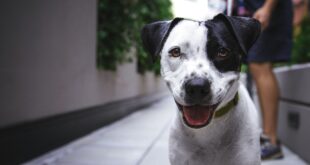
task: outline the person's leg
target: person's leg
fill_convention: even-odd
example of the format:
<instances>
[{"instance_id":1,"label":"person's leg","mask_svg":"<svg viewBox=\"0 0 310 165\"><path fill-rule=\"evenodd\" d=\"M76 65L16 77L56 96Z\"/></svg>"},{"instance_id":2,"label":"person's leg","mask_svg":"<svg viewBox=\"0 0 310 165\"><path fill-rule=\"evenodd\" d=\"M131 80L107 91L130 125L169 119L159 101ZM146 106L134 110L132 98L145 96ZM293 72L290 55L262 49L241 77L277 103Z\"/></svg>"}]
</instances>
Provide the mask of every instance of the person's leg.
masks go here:
<instances>
[{"instance_id":1,"label":"person's leg","mask_svg":"<svg viewBox=\"0 0 310 165\"><path fill-rule=\"evenodd\" d=\"M263 133L269 137L271 141L272 144L276 145L277 137L277 123L278 107L278 103L279 93L278 84L275 76L273 72L272 65L270 62L265 62L263 63L250 63L249 65L250 71L255 82L257 89L259 98L260 106L262 111L263 123Z\"/></svg>"}]
</instances>

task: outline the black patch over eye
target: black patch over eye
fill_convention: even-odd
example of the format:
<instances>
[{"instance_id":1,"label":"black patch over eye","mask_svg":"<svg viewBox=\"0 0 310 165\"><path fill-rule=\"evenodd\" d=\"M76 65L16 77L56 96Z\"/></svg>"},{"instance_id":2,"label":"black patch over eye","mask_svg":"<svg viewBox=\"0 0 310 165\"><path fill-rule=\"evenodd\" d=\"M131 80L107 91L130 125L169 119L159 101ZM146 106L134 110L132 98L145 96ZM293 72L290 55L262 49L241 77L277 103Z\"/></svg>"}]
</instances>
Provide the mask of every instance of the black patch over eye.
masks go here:
<instances>
[{"instance_id":1,"label":"black patch over eye","mask_svg":"<svg viewBox=\"0 0 310 165\"><path fill-rule=\"evenodd\" d=\"M220 72L235 71L240 71L241 59L241 55L236 51L230 50L230 49L223 46L221 45L227 45L231 44L233 46L235 45L232 43L224 43L224 41L216 36L209 34L213 32L210 31L208 35L207 50L208 58L212 61L214 65Z\"/></svg>"},{"instance_id":2,"label":"black patch over eye","mask_svg":"<svg viewBox=\"0 0 310 165\"><path fill-rule=\"evenodd\" d=\"M246 59L246 53L240 45L247 43L238 43L243 41L241 41L237 38L234 29L230 29L234 26L227 26L227 24L231 24L231 22L227 21L229 19L224 16L223 18L214 19L214 20L205 22L205 25L208 30L207 35L207 44L206 42L207 55L210 61L212 61L215 67L221 72L236 71L236 72L240 71L241 66L242 58ZM240 30L244 30L244 32L249 31L248 27L241 27L245 25L240 24ZM227 55L225 50L220 48L226 48L228 51ZM235 19L234 17L230 19ZM246 37L245 35L241 37ZM226 22L225 19L223 19L226 18ZM237 23L237 21L234 22Z\"/></svg>"},{"instance_id":3,"label":"black patch over eye","mask_svg":"<svg viewBox=\"0 0 310 165\"><path fill-rule=\"evenodd\" d=\"M173 57L180 57L181 56L181 52L179 47L175 47L170 50L169 51L170 56Z\"/></svg>"}]
</instances>

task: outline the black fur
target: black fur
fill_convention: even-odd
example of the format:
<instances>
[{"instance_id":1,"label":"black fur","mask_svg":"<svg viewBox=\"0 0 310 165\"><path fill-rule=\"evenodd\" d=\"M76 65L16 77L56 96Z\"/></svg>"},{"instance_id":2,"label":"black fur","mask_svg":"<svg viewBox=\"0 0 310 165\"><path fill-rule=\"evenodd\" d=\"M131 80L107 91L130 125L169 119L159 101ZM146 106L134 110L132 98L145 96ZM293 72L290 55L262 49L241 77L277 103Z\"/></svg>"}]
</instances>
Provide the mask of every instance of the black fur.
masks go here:
<instances>
[{"instance_id":1,"label":"black fur","mask_svg":"<svg viewBox=\"0 0 310 165\"><path fill-rule=\"evenodd\" d=\"M142 30L141 35L142 40L144 48L148 51L150 55L154 58L159 55L164 44L170 32L177 23L184 19L182 18L176 18L171 21L160 21L145 25Z\"/></svg>"},{"instance_id":2,"label":"black fur","mask_svg":"<svg viewBox=\"0 0 310 165\"><path fill-rule=\"evenodd\" d=\"M222 14L219 14L211 20L205 22L205 25L208 29L208 36L207 51L208 57L214 64L217 69L222 72L231 71L240 71L241 61L242 63L242 57L245 57L248 51L255 42L258 37L260 33L260 26L259 22L254 19L250 18L240 17L229 17ZM227 58L218 58L217 55L219 49L223 49L227 50L228 54Z\"/></svg>"},{"instance_id":3,"label":"black fur","mask_svg":"<svg viewBox=\"0 0 310 165\"><path fill-rule=\"evenodd\" d=\"M206 22L206 26L211 25L209 24L217 25L218 29L220 26L224 26L232 35L232 36L239 44L243 53L243 55L246 55L249 49L250 49L257 39L261 31L260 23L255 19L246 17L230 17L223 14L219 14L212 19L213 20L207 21Z\"/></svg>"}]
</instances>

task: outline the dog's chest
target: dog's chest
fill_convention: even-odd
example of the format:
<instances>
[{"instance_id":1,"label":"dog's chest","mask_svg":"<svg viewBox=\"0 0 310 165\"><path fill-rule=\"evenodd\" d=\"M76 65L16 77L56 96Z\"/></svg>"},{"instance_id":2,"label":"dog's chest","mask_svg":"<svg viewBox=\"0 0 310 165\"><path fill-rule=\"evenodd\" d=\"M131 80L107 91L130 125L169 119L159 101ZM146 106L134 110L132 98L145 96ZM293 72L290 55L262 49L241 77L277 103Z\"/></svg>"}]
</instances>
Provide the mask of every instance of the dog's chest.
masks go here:
<instances>
[{"instance_id":1,"label":"dog's chest","mask_svg":"<svg viewBox=\"0 0 310 165\"><path fill-rule=\"evenodd\" d=\"M182 123L178 123L176 119L175 126L171 131L169 147L170 147L170 160L172 165L223 165L221 164L238 165L259 164L259 150L258 135L256 131L256 126L247 116L255 109L248 109L244 111L240 109L234 109L231 114L221 121L213 121L213 124L208 126L208 128L202 131L197 129L197 132L186 131L186 129ZM244 105L244 100L239 103Z\"/></svg>"},{"instance_id":2,"label":"dog's chest","mask_svg":"<svg viewBox=\"0 0 310 165\"><path fill-rule=\"evenodd\" d=\"M258 155L255 152L251 153L248 151L255 151L257 145L249 144L247 138L241 138L236 136L236 138L228 139L222 138L220 137L216 140L212 140L208 141L204 144L195 144L189 139L184 139L184 137L179 139L175 139L179 143L170 143L170 159L172 165L223 165L227 164L232 165L248 165L249 161L253 161L259 160L256 158L252 159L254 155ZM252 138L249 135L248 138ZM253 165L253 162L249 163Z\"/></svg>"}]
</instances>

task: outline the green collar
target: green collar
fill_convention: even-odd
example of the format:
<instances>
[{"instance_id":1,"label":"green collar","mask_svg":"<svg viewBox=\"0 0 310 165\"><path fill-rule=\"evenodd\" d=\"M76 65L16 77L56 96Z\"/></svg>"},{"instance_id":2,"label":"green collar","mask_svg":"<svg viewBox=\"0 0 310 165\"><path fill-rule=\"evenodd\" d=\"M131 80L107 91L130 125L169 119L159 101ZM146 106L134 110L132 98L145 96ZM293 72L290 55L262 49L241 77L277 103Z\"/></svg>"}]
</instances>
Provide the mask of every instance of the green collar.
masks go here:
<instances>
[{"instance_id":1,"label":"green collar","mask_svg":"<svg viewBox=\"0 0 310 165\"><path fill-rule=\"evenodd\" d=\"M237 92L235 96L235 97L223 107L217 111L215 112L214 117L217 118L221 117L230 111L233 107L233 106L237 105L239 98L239 96Z\"/></svg>"}]
</instances>

